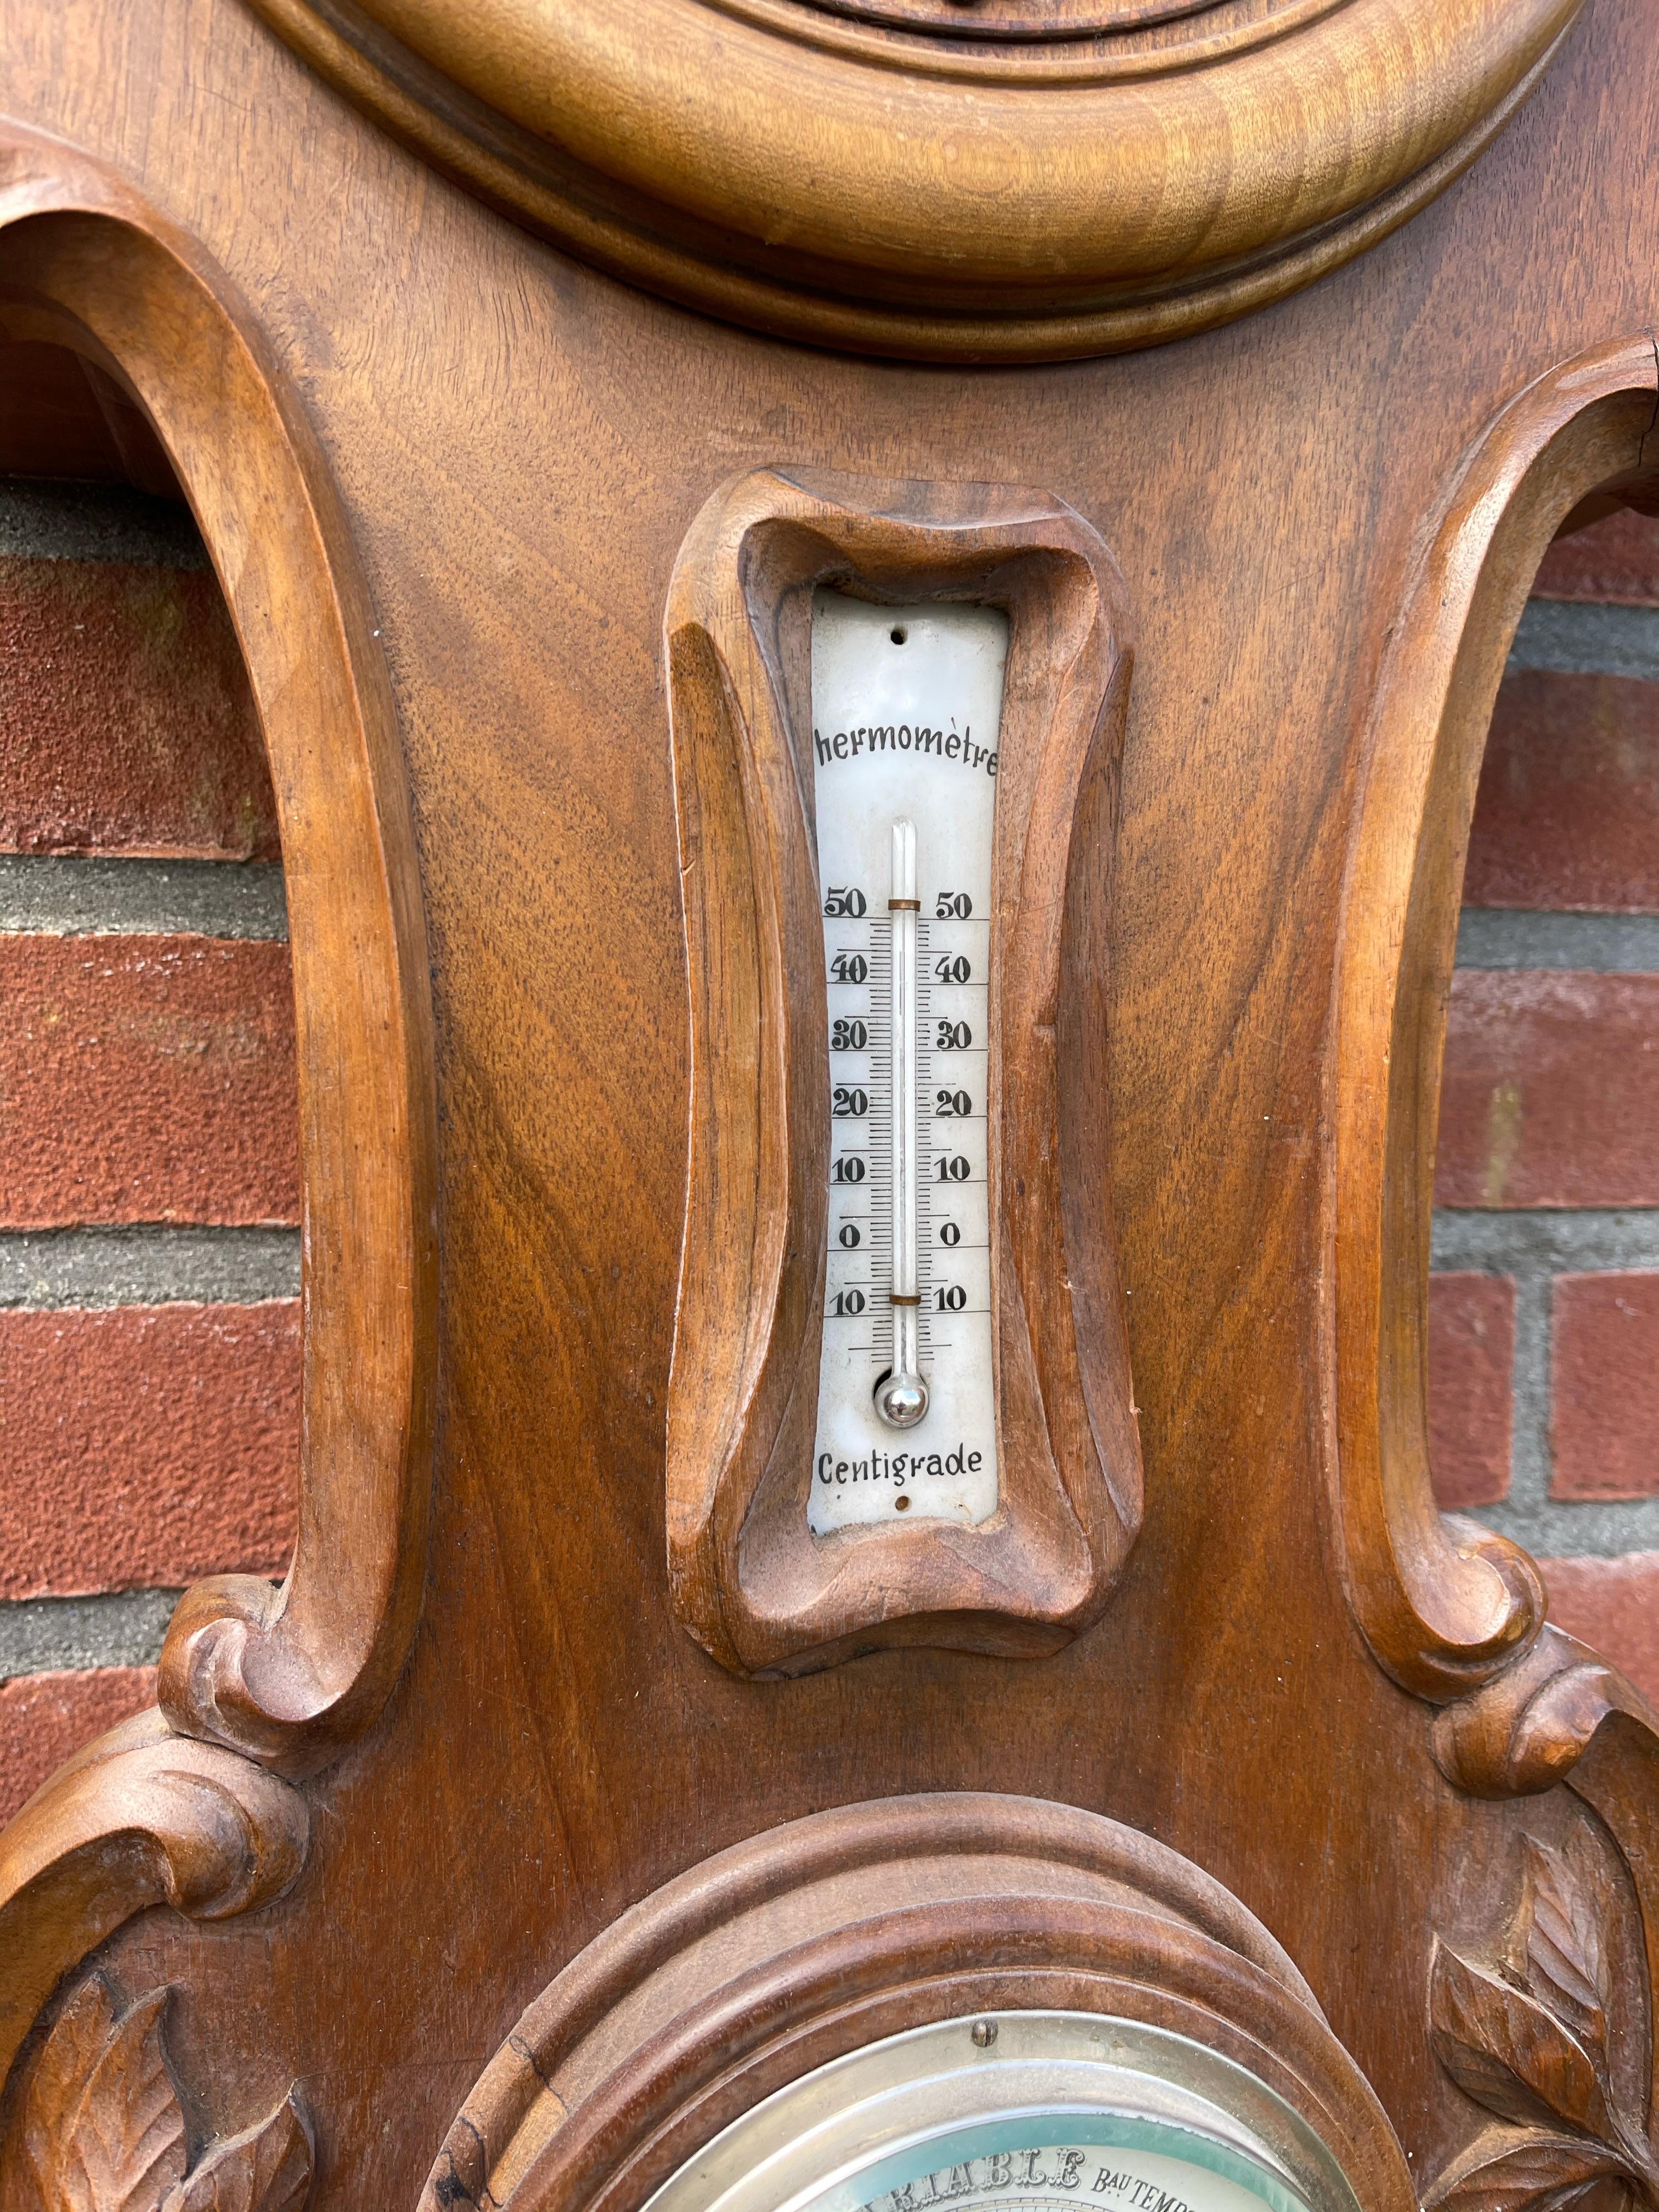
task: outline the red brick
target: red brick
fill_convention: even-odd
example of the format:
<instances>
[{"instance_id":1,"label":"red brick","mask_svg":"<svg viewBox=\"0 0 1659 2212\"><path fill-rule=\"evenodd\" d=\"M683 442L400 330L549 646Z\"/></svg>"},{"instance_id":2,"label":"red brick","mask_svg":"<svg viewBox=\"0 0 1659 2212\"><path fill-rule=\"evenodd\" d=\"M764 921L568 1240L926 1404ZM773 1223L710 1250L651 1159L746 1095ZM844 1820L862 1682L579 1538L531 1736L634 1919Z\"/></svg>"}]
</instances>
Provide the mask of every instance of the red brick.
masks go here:
<instances>
[{"instance_id":1,"label":"red brick","mask_svg":"<svg viewBox=\"0 0 1659 2212\"><path fill-rule=\"evenodd\" d=\"M147 1667L125 1667L81 1672L56 1672L16 1678L0 1685L0 1824L9 1819L68 1757L98 1735L155 1701L155 1669Z\"/></svg>"},{"instance_id":2,"label":"red brick","mask_svg":"<svg viewBox=\"0 0 1659 2212\"><path fill-rule=\"evenodd\" d=\"M1534 596L1548 599L1633 605L1659 605L1659 520L1624 510L1549 547L1534 585Z\"/></svg>"},{"instance_id":3,"label":"red brick","mask_svg":"<svg viewBox=\"0 0 1659 2212\"><path fill-rule=\"evenodd\" d=\"M0 850L48 852L88 849L198 857L278 857L274 794L244 665L216 580L207 572L60 561L0 560Z\"/></svg>"},{"instance_id":4,"label":"red brick","mask_svg":"<svg viewBox=\"0 0 1659 2212\"><path fill-rule=\"evenodd\" d=\"M0 1224L14 1228L143 1221L296 1222L299 1217L297 1101L291 969L285 944L185 937L0 937Z\"/></svg>"},{"instance_id":5,"label":"red brick","mask_svg":"<svg viewBox=\"0 0 1659 2212\"><path fill-rule=\"evenodd\" d=\"M1659 975L1461 970L1453 977L1442 1099L1436 1197L1442 1206L1484 1207L1646 1206L1659 1203Z\"/></svg>"},{"instance_id":6,"label":"red brick","mask_svg":"<svg viewBox=\"0 0 1659 2212\"><path fill-rule=\"evenodd\" d=\"M1659 1492L1659 1273L1602 1272L1557 1276L1553 1297L1553 1495L1568 1498L1635 1498Z\"/></svg>"},{"instance_id":7,"label":"red brick","mask_svg":"<svg viewBox=\"0 0 1659 2212\"><path fill-rule=\"evenodd\" d=\"M1465 902L1476 906L1599 911L1659 910L1659 684L1626 678L1528 671L1507 678L1500 689L1479 787L1464 886Z\"/></svg>"},{"instance_id":8,"label":"red brick","mask_svg":"<svg viewBox=\"0 0 1659 2212\"><path fill-rule=\"evenodd\" d=\"M1505 1497L1510 1485L1516 1291L1514 1279L1480 1273L1448 1273L1431 1276L1428 1340L1430 1458L1437 1503L1449 1511L1495 1502Z\"/></svg>"},{"instance_id":9,"label":"red brick","mask_svg":"<svg viewBox=\"0 0 1659 2212\"><path fill-rule=\"evenodd\" d=\"M1612 1558L1574 1557L1540 1560L1549 1591L1549 1616L1564 1630L1590 1645L1598 1654L1617 1665L1650 1700L1659 1704L1659 1553L1647 1552Z\"/></svg>"},{"instance_id":10,"label":"red brick","mask_svg":"<svg viewBox=\"0 0 1659 2212\"><path fill-rule=\"evenodd\" d=\"M98 1310L0 1312L0 1366L7 1382L0 1404L0 1599L179 1585L222 1570L279 1574L294 1543L300 1425L300 1304L290 1299L248 1306L184 1304Z\"/></svg>"}]
</instances>

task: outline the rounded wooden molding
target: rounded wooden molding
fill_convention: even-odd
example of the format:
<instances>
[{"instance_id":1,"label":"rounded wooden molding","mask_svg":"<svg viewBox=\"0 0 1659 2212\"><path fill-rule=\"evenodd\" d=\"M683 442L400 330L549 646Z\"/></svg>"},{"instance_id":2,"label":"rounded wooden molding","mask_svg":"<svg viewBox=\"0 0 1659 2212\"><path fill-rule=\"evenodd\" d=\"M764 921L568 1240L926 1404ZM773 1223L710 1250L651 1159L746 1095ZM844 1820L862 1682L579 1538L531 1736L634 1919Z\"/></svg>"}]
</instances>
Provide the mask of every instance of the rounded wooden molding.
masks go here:
<instances>
[{"instance_id":1,"label":"rounded wooden molding","mask_svg":"<svg viewBox=\"0 0 1659 2212\"><path fill-rule=\"evenodd\" d=\"M1284 2124L1273 2151L1294 2179L1337 2162L1364 2212L1412 2212L1415 2202L1403 2154L1382 2110L1285 1954L1232 1893L1170 1849L1101 1815L1033 1798L954 1792L880 1800L796 1820L720 1854L647 1897L592 1942L526 2011L462 2108L429 2176L419 2212L467 2203L526 2212L637 2212L659 2184L730 2123L803 2075L889 2036L988 2013L1059 2011L1092 2014L1188 2039L1264 2083Z\"/></svg>"},{"instance_id":2,"label":"rounded wooden molding","mask_svg":"<svg viewBox=\"0 0 1659 2212\"><path fill-rule=\"evenodd\" d=\"M514 218L613 274L732 321L791 338L884 356L980 362L1050 359L1132 349L1212 326L1282 296L1356 255L1409 217L1471 162L1540 78L1583 0L1231 0L1182 9L1173 0L988 0L972 34L943 0L252 0L272 27L356 104L424 158Z\"/></svg>"}]
</instances>

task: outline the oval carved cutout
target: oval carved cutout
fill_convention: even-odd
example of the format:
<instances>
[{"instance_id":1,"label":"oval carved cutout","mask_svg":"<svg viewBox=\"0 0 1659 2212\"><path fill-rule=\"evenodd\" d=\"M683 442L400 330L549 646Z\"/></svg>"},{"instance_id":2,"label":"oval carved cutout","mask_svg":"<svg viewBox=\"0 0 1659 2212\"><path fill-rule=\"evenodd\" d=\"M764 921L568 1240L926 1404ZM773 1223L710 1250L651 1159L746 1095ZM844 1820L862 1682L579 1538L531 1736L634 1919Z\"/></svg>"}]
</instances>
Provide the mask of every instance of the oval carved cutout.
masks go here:
<instances>
[{"instance_id":1,"label":"oval carved cutout","mask_svg":"<svg viewBox=\"0 0 1659 2212\"><path fill-rule=\"evenodd\" d=\"M376 1716L403 1666L420 1600L429 1500L436 1297L434 1091L425 935L404 767L389 680L357 558L313 434L225 276L119 178L58 142L9 125L0 137L0 337L65 345L89 360L141 409L188 496L232 617L258 708L276 793L288 893L299 1058L304 1271L302 1423L298 1542L290 1572L280 1588L254 1577L217 1577L185 1593L161 1656L161 1699L173 1724L291 1775L323 1765Z\"/></svg>"}]
</instances>

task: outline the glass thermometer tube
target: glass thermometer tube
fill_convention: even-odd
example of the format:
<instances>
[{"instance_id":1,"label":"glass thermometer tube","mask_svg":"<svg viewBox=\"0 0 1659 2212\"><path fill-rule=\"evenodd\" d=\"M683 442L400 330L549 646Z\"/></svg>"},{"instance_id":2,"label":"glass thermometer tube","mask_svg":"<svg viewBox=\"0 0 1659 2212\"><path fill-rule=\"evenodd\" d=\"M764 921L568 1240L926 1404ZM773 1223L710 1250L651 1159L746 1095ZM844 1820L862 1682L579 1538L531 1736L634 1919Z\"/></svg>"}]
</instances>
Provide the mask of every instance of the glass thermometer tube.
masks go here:
<instances>
[{"instance_id":1,"label":"glass thermometer tube","mask_svg":"<svg viewBox=\"0 0 1659 2212\"><path fill-rule=\"evenodd\" d=\"M893 1360L891 1372L878 1382L874 1394L877 1411L887 1425L900 1430L913 1428L925 1417L929 1401L928 1388L919 1370L919 1304L917 1247L918 1127L916 1087L917 915L916 829L909 821L896 821L891 837L890 1071L891 1244L890 1298L893 1315Z\"/></svg>"}]
</instances>

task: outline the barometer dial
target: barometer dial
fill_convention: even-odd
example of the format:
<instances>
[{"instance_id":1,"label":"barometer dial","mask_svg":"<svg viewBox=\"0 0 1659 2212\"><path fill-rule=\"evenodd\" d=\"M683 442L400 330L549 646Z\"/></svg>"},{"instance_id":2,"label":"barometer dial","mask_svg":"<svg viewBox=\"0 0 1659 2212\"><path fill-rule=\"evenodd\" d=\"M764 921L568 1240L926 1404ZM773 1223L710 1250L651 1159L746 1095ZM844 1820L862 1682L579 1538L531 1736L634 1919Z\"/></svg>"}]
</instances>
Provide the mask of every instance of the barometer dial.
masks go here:
<instances>
[{"instance_id":1,"label":"barometer dial","mask_svg":"<svg viewBox=\"0 0 1659 2212\"><path fill-rule=\"evenodd\" d=\"M1281 2212L1301 2212L1300 2201L1268 2172L1233 2150L1150 2120L1123 2115L1017 2114L933 2138L851 2184L842 2184L816 2200L811 2212L922 2212L947 2203L959 2212L1064 2212L1080 2205L1109 2208L1109 2212L1261 2212L1264 2202Z\"/></svg>"}]
</instances>

